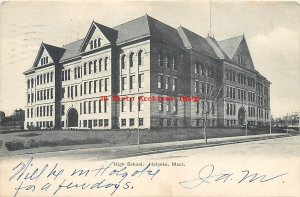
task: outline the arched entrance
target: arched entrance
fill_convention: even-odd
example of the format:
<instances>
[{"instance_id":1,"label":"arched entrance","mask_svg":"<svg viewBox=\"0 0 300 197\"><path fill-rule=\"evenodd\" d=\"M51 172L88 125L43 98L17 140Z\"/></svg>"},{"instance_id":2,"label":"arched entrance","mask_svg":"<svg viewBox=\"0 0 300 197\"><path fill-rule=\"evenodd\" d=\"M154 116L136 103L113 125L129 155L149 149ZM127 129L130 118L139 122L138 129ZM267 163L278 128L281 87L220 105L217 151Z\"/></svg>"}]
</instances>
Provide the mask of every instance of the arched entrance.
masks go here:
<instances>
[{"instance_id":1,"label":"arched entrance","mask_svg":"<svg viewBox=\"0 0 300 197\"><path fill-rule=\"evenodd\" d=\"M76 109L75 108L71 108L68 112L68 117L67 115L68 120L67 121L68 125L66 126L71 127L78 127L78 113Z\"/></svg>"},{"instance_id":2,"label":"arched entrance","mask_svg":"<svg viewBox=\"0 0 300 197\"><path fill-rule=\"evenodd\" d=\"M242 107L241 107L238 112L238 119L239 125L241 125L245 124L245 109Z\"/></svg>"}]
</instances>

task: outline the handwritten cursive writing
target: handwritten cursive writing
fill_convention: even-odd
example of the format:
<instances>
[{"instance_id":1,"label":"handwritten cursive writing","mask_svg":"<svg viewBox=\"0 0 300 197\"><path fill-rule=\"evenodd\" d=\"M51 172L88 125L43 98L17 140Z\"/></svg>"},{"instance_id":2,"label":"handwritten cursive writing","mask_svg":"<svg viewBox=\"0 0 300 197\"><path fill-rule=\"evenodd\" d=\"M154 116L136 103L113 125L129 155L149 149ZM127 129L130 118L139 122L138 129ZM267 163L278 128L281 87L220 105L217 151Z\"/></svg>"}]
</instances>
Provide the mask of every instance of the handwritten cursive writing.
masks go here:
<instances>
[{"instance_id":1,"label":"handwritten cursive writing","mask_svg":"<svg viewBox=\"0 0 300 197\"><path fill-rule=\"evenodd\" d=\"M208 164L201 168L199 172L197 178L190 180L184 181L180 181L179 183L183 188L188 189L193 189L200 186L205 184L209 184L215 182L221 182L226 183L230 181L236 181L237 184L246 183L258 182L262 183L274 180L278 178L288 174L289 173L284 173L273 176L267 176L266 174L260 175L257 173L251 173L250 170L242 170L240 174L234 174L233 172L219 173L215 173L215 166L212 164Z\"/></svg>"}]
</instances>

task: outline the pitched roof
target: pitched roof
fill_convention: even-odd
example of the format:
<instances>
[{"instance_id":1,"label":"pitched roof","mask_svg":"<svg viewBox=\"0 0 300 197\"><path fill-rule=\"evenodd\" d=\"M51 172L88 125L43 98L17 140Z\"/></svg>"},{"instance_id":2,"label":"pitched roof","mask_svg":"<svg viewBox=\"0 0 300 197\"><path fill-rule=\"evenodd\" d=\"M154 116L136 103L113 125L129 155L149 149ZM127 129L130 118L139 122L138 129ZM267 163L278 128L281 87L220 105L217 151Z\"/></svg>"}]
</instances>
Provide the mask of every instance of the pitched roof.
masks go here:
<instances>
[{"instance_id":1,"label":"pitched roof","mask_svg":"<svg viewBox=\"0 0 300 197\"><path fill-rule=\"evenodd\" d=\"M42 43L42 44L48 52L54 62L59 61L63 55L65 51L65 49L63 48L58 47L44 43Z\"/></svg>"},{"instance_id":2,"label":"pitched roof","mask_svg":"<svg viewBox=\"0 0 300 197\"><path fill-rule=\"evenodd\" d=\"M235 53L241 42L244 38L244 35L239 36L235 37L220 41L218 41L219 46L220 46L230 59L232 58Z\"/></svg>"},{"instance_id":3,"label":"pitched roof","mask_svg":"<svg viewBox=\"0 0 300 197\"><path fill-rule=\"evenodd\" d=\"M113 28L118 31L118 35L117 44L124 43L124 42L140 38L147 36L151 36L176 45L180 47L184 47L183 43L176 29L153 18L147 15L138 18L120 25L119 25Z\"/></svg>"},{"instance_id":4,"label":"pitched roof","mask_svg":"<svg viewBox=\"0 0 300 197\"><path fill-rule=\"evenodd\" d=\"M177 29L183 41L186 48L192 48L199 51L203 52L213 57L217 57L213 49L207 41L206 39L191 31L181 26Z\"/></svg>"},{"instance_id":5,"label":"pitched roof","mask_svg":"<svg viewBox=\"0 0 300 197\"><path fill-rule=\"evenodd\" d=\"M84 39L80 39L80 40L75 41L71 43L64 45L63 46L64 50L65 48L66 50L61 59L61 61L65 60L79 56L79 50L81 46Z\"/></svg>"},{"instance_id":6,"label":"pitched roof","mask_svg":"<svg viewBox=\"0 0 300 197\"><path fill-rule=\"evenodd\" d=\"M217 41L213 38L212 38L209 36L208 36L205 38L214 51L218 58L223 59L229 59L225 52L222 49L218 43L218 41Z\"/></svg>"},{"instance_id":7,"label":"pitched roof","mask_svg":"<svg viewBox=\"0 0 300 197\"><path fill-rule=\"evenodd\" d=\"M109 41L114 43L116 40L118 33L117 31L113 29L100 24L96 22L94 22L94 23L101 31L104 35Z\"/></svg>"}]
</instances>

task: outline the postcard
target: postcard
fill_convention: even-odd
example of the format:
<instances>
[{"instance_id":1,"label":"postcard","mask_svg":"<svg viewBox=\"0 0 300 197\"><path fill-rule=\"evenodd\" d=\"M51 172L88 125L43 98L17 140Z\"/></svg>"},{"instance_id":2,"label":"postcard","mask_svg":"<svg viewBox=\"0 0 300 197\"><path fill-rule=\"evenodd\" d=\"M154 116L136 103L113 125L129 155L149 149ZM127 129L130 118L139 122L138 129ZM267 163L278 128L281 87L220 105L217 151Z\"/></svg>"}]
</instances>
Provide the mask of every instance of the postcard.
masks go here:
<instances>
[{"instance_id":1,"label":"postcard","mask_svg":"<svg viewBox=\"0 0 300 197\"><path fill-rule=\"evenodd\" d=\"M300 112L299 19L299 2L287 1L125 1L2 1L0 8L0 197L26 197L137 196L300 196L300 143L299 118Z\"/></svg>"}]
</instances>

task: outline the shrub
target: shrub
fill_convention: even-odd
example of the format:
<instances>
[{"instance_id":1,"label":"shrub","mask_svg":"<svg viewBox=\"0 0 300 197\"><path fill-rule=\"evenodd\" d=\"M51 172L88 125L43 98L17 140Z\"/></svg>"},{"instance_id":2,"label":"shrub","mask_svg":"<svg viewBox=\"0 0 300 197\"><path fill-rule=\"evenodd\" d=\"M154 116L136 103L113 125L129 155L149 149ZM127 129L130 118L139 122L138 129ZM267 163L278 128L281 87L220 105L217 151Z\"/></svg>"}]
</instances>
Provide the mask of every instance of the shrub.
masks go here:
<instances>
[{"instance_id":1,"label":"shrub","mask_svg":"<svg viewBox=\"0 0 300 197\"><path fill-rule=\"evenodd\" d=\"M24 142L18 141L14 141L10 142L6 142L5 145L7 149L7 150L12 151L18 150L25 149Z\"/></svg>"}]
</instances>

